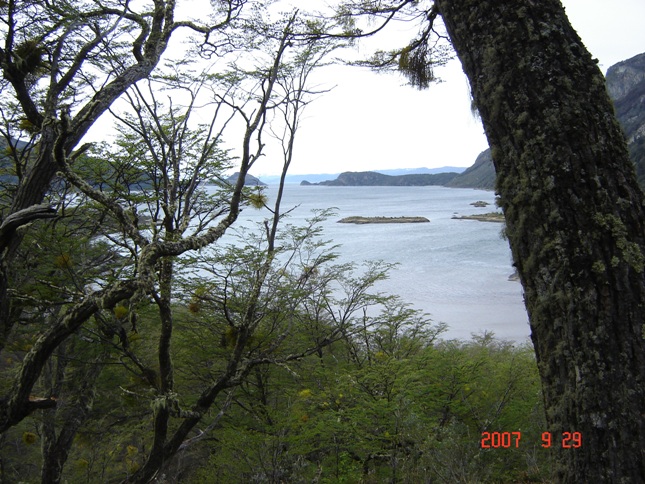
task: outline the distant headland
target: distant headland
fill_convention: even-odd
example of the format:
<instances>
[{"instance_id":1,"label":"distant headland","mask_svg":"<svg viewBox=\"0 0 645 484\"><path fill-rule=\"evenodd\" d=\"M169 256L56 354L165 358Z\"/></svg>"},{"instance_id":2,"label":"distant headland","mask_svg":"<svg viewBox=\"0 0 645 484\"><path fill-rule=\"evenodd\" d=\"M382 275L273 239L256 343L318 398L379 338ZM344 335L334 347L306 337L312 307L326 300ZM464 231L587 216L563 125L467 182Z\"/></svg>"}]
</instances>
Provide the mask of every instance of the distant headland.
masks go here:
<instances>
[{"instance_id":1,"label":"distant headland","mask_svg":"<svg viewBox=\"0 0 645 484\"><path fill-rule=\"evenodd\" d=\"M388 175L371 171L364 172L345 172L340 174L336 179L332 180L321 181L317 183L311 183L305 180L300 183L304 186L316 185L327 186L444 186L459 174L455 172L432 174L420 173L422 174Z\"/></svg>"}]
</instances>

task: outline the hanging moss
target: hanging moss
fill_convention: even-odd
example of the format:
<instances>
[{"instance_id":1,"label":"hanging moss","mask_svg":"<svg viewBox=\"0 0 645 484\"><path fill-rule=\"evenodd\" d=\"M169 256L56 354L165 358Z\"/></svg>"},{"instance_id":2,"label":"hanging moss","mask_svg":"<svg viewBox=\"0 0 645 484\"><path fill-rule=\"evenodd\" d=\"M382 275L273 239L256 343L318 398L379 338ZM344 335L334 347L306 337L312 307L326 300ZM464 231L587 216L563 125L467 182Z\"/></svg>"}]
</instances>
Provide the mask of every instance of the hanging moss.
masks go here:
<instances>
[{"instance_id":1,"label":"hanging moss","mask_svg":"<svg viewBox=\"0 0 645 484\"><path fill-rule=\"evenodd\" d=\"M14 61L16 67L22 74L27 75L29 74L42 75L46 72L44 69L45 64L44 57L46 50L36 39L29 39L16 46L13 53Z\"/></svg>"},{"instance_id":2,"label":"hanging moss","mask_svg":"<svg viewBox=\"0 0 645 484\"><path fill-rule=\"evenodd\" d=\"M37 134L40 130L40 128L32 123L29 119L25 118L24 118L19 121L19 128L31 134Z\"/></svg>"},{"instance_id":3,"label":"hanging moss","mask_svg":"<svg viewBox=\"0 0 645 484\"><path fill-rule=\"evenodd\" d=\"M248 195L248 200L252 207L259 209L263 209L269 198L264 194L260 192L256 192L258 193L253 193Z\"/></svg>"},{"instance_id":4,"label":"hanging moss","mask_svg":"<svg viewBox=\"0 0 645 484\"><path fill-rule=\"evenodd\" d=\"M434 73L432 68L433 64L429 50L425 42L421 42L412 44L403 49L399 56L399 69L408 79L411 85L420 89L424 89L429 87L430 83L436 80Z\"/></svg>"}]
</instances>

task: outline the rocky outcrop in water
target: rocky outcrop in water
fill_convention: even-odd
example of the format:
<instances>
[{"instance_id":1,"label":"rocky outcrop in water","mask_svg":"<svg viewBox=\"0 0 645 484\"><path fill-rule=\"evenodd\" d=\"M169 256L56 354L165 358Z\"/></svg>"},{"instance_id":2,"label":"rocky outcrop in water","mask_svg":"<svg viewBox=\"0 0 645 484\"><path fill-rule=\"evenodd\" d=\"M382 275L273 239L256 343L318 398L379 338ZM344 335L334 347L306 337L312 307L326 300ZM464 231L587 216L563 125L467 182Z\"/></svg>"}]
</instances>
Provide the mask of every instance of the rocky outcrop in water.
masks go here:
<instances>
[{"instance_id":1,"label":"rocky outcrop in water","mask_svg":"<svg viewBox=\"0 0 645 484\"><path fill-rule=\"evenodd\" d=\"M338 223L365 224L384 224L407 223L427 223L431 221L424 217L417 216L413 217L406 216L396 217L373 217L351 216L339 220Z\"/></svg>"}]
</instances>

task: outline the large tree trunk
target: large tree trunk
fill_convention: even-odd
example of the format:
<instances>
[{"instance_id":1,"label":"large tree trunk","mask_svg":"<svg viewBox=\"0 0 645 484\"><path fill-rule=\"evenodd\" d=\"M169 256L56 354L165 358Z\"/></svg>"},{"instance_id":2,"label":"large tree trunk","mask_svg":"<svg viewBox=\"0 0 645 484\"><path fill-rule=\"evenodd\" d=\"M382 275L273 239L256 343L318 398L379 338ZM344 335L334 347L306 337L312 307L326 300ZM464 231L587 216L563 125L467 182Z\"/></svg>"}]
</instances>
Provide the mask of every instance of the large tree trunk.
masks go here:
<instances>
[{"instance_id":1,"label":"large tree trunk","mask_svg":"<svg viewBox=\"0 0 645 484\"><path fill-rule=\"evenodd\" d=\"M616 121L601 72L570 24L558 0L435 0L469 81L489 140L498 177L497 188L506 217L508 238L523 287L542 382L548 422L557 448L557 471L560 482L645 482L645 347L642 328L645 321L644 224L643 195L638 187L620 127ZM562 449L562 432L581 432L582 448Z\"/></svg>"}]
</instances>

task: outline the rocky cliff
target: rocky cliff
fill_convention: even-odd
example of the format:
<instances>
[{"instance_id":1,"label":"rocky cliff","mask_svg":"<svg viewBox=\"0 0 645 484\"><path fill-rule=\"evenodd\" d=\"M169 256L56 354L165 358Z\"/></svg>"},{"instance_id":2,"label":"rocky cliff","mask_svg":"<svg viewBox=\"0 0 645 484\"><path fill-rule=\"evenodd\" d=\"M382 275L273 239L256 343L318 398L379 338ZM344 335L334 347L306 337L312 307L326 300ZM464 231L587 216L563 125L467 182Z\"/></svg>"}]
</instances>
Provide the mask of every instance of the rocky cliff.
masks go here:
<instances>
[{"instance_id":1,"label":"rocky cliff","mask_svg":"<svg viewBox=\"0 0 645 484\"><path fill-rule=\"evenodd\" d=\"M635 164L640 186L645 190L645 52L610 67L606 73L607 89L614 103L617 117L623 128L628 144L630 155ZM448 185L452 187L494 189L495 183L495 172L491 157L490 150L486 150L477 157L474 165L453 179Z\"/></svg>"},{"instance_id":2,"label":"rocky cliff","mask_svg":"<svg viewBox=\"0 0 645 484\"><path fill-rule=\"evenodd\" d=\"M634 101L634 98L642 94L645 87L645 53L643 53L624 61L618 63L610 67L606 73L607 87L609 94L616 104L617 111L620 112L624 102L629 102L630 97Z\"/></svg>"},{"instance_id":3,"label":"rocky cliff","mask_svg":"<svg viewBox=\"0 0 645 484\"><path fill-rule=\"evenodd\" d=\"M448 186L458 188L466 188L489 189L494 188L496 176L490 149L487 149L479 154L474 164L459 175L454 178L449 182Z\"/></svg>"},{"instance_id":4,"label":"rocky cliff","mask_svg":"<svg viewBox=\"0 0 645 484\"><path fill-rule=\"evenodd\" d=\"M625 133L631 158L635 162L639 185L645 190L645 53L644 53L610 67L606 75L608 91L614 102L616 113Z\"/></svg>"}]
</instances>

